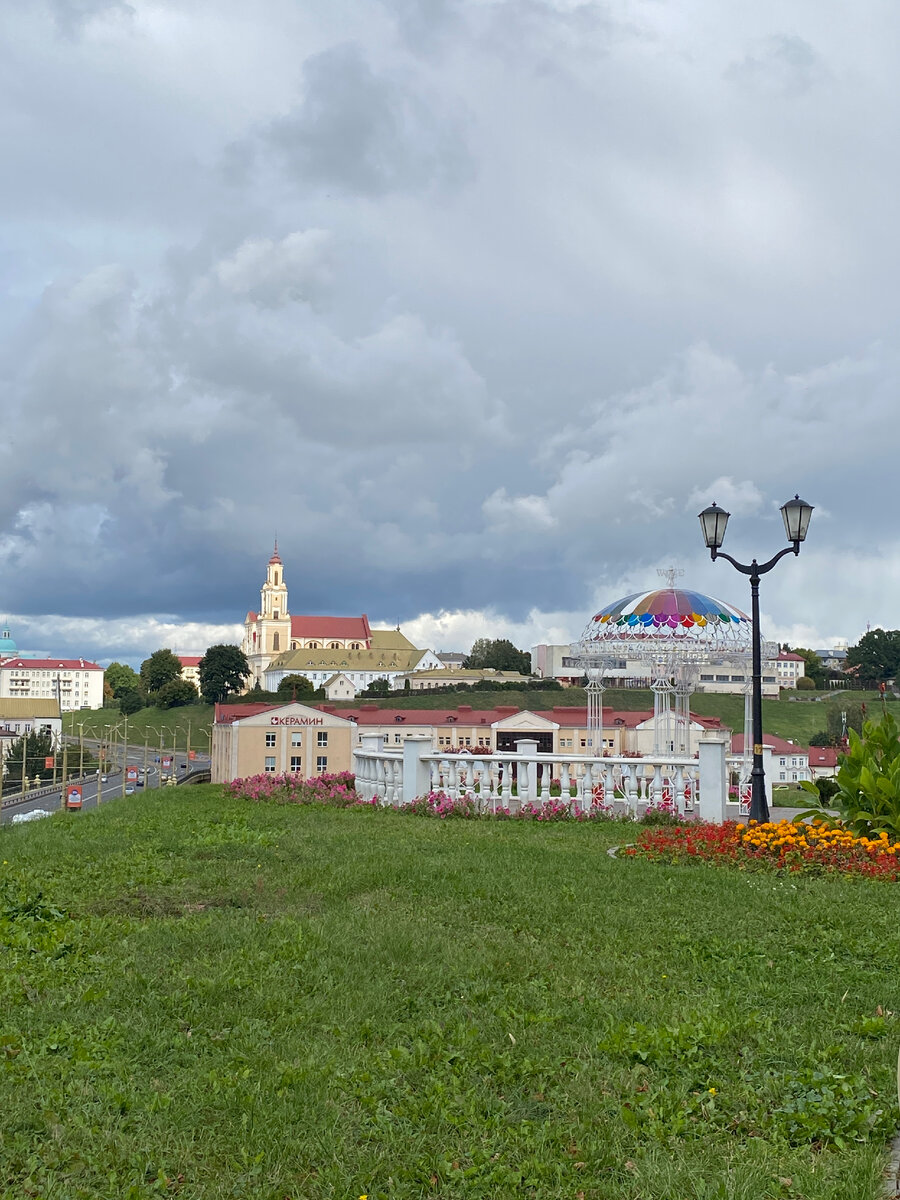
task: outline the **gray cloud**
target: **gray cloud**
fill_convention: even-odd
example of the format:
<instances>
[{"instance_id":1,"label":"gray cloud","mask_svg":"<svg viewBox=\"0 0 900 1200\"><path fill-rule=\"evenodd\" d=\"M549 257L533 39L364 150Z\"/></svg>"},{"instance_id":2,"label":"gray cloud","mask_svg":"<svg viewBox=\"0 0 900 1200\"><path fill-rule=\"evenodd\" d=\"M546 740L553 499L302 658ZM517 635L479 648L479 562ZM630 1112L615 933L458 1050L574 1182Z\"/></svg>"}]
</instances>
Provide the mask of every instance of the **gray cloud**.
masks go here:
<instances>
[{"instance_id":1,"label":"gray cloud","mask_svg":"<svg viewBox=\"0 0 900 1200\"><path fill-rule=\"evenodd\" d=\"M707 2L690 14L664 6L448 3L436 7L398 0L338 7L262 0L250 29L237 0L198 0L189 6L133 0L128 18L111 6L69 5L70 35L47 39L49 8L18 6L0 13L1 101L11 114L0 258L9 289L0 300L0 376L5 424L0 444L0 609L59 632L53 649L91 652L104 619L114 620L118 647L158 635L161 616L226 627L251 606L276 531L297 611L361 611L453 636L479 626L553 637L600 601L655 579L655 567L677 559L695 584L742 604L743 581L703 556L695 514L709 498L731 506L736 554L780 545L777 505L796 489L818 506L809 547L766 581L765 612L773 629L855 637L868 621L900 624L890 597L900 558L888 496L900 430L895 170L886 147L897 138L896 9L880 3L868 25L804 2L786 32L780 6L758 5L739 24Z\"/></svg>"},{"instance_id":2,"label":"gray cloud","mask_svg":"<svg viewBox=\"0 0 900 1200\"><path fill-rule=\"evenodd\" d=\"M329 186L364 195L376 196L391 191L460 184L472 171L459 112L438 112L421 91L400 79L375 74L358 45L351 43L330 48L307 60L303 69L303 101L295 110L270 122L264 136L281 156L288 171L300 186Z\"/></svg>"}]
</instances>

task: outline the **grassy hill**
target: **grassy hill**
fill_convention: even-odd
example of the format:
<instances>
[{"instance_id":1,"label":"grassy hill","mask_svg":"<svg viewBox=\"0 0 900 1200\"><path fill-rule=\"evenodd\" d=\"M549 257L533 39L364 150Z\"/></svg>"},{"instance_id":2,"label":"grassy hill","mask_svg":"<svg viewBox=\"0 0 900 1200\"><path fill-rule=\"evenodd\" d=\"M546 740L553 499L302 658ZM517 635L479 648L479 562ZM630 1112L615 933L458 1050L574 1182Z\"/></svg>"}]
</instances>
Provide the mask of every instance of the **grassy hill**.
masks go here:
<instances>
[{"instance_id":1,"label":"grassy hill","mask_svg":"<svg viewBox=\"0 0 900 1200\"><path fill-rule=\"evenodd\" d=\"M492 708L498 705L512 705L521 709L546 710L556 705L581 706L586 705L586 692L579 688L543 691L523 689L514 691L471 691L467 689L447 694L397 692L388 698L374 701L381 707L436 709L453 708L460 704L468 704L475 708ZM828 708L866 700L874 717L881 709L877 693L852 692L840 695L826 694L817 700L809 693L798 693L803 699L763 700L764 731L807 745L811 735L826 728ZM192 748L199 749L206 747L213 716L213 707L200 704L164 710L149 707L128 718L129 742L140 744L146 739L158 746L161 729L165 744L171 745L173 728L178 746L185 746L189 722ZM743 729L744 700L742 696L699 693L692 698L692 710L700 715L717 716L731 729ZM84 723L85 736L99 736L103 728L122 724L124 719L114 708L64 714L64 729L77 735L79 723ZM653 695L647 689L609 689L604 692L604 706L627 710L653 710ZM356 708L362 700L350 702L334 702L335 710Z\"/></svg>"},{"instance_id":2,"label":"grassy hill","mask_svg":"<svg viewBox=\"0 0 900 1200\"><path fill-rule=\"evenodd\" d=\"M469 704L476 708L492 708L497 705L515 705L521 709L546 710L556 705L586 706L586 692L579 688L568 688L560 691L468 691L439 695L427 692L413 694L400 692L390 698L374 701L383 707L437 709L452 708L459 704ZM870 704L873 716L877 716L880 704L877 693L852 692L840 695L824 694L820 700L810 693L798 693L803 699L763 699L764 731L807 745L810 735L826 729L828 709L865 700ZM737 731L743 730L744 712L744 696L697 693L692 697L692 710L699 715L719 717L725 725ZM604 692L604 706L628 711L653 709L653 695L649 689L609 689ZM359 707L358 701L335 703L335 709Z\"/></svg>"},{"instance_id":3,"label":"grassy hill","mask_svg":"<svg viewBox=\"0 0 900 1200\"><path fill-rule=\"evenodd\" d=\"M430 820L381 811L268 806L226 797L217 786L131 796L92 811L5 829L0 869L2 1182L3 1197L255 1200L391 1197L401 1200L684 1198L878 1200L886 1130L896 1128L896 884L800 875L790 885L773 874L611 859L606 848L629 836L622 826Z\"/></svg>"},{"instance_id":4,"label":"grassy hill","mask_svg":"<svg viewBox=\"0 0 900 1200\"><path fill-rule=\"evenodd\" d=\"M190 726L191 747L198 750L208 749L213 712L213 706L198 704L165 710L146 708L128 717L128 739L130 744L141 744L146 740L152 746L159 746L161 732L165 746L173 745L173 729L177 747L185 747ZM79 725L83 725L85 737L101 737L105 728L119 726L121 735L125 718L115 708L96 709L64 714L63 721L64 731L78 736Z\"/></svg>"}]
</instances>

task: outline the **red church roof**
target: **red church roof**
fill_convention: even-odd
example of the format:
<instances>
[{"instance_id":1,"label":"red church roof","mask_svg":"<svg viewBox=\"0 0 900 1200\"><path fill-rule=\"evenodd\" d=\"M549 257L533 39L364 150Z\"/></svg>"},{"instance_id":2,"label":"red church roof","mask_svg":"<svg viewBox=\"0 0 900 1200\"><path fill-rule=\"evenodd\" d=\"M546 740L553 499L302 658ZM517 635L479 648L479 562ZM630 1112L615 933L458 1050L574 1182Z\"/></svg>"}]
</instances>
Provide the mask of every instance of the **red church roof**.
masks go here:
<instances>
[{"instance_id":1,"label":"red church roof","mask_svg":"<svg viewBox=\"0 0 900 1200\"><path fill-rule=\"evenodd\" d=\"M197 667L202 660L202 656L181 656L177 656L179 661L182 665L182 667Z\"/></svg>"},{"instance_id":2,"label":"red church roof","mask_svg":"<svg viewBox=\"0 0 900 1200\"><path fill-rule=\"evenodd\" d=\"M291 615L291 637L306 639L346 639L357 640L366 643L367 648L371 633L367 617L364 613L361 617L345 617L302 615Z\"/></svg>"}]
</instances>

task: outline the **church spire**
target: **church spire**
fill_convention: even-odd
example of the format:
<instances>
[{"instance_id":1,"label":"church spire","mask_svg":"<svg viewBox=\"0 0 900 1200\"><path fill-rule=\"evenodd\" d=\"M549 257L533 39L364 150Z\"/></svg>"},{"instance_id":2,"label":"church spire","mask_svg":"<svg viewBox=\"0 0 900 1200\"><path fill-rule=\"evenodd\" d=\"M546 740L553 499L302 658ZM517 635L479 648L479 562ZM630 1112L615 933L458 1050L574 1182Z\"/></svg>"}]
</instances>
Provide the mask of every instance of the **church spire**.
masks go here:
<instances>
[{"instance_id":1,"label":"church spire","mask_svg":"<svg viewBox=\"0 0 900 1200\"><path fill-rule=\"evenodd\" d=\"M274 542L274 550L269 562L271 564L281 564L282 560L279 554L278 548L277 535Z\"/></svg>"}]
</instances>

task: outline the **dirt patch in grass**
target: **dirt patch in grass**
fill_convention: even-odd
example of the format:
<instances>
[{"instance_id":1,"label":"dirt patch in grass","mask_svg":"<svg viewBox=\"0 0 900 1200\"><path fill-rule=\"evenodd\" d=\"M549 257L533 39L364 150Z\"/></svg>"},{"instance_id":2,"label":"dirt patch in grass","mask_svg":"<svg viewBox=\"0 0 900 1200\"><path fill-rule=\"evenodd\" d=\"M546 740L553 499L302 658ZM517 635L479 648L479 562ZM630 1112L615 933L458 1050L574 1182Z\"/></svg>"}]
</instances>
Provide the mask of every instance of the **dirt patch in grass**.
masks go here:
<instances>
[{"instance_id":1,"label":"dirt patch in grass","mask_svg":"<svg viewBox=\"0 0 900 1200\"><path fill-rule=\"evenodd\" d=\"M126 895L100 900L90 908L91 915L110 916L126 916L142 920L149 919L175 917L183 918L215 909L248 907L248 898L229 894L189 900L165 894L152 894L145 891L137 891Z\"/></svg>"}]
</instances>

